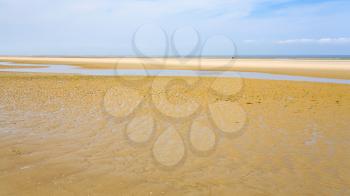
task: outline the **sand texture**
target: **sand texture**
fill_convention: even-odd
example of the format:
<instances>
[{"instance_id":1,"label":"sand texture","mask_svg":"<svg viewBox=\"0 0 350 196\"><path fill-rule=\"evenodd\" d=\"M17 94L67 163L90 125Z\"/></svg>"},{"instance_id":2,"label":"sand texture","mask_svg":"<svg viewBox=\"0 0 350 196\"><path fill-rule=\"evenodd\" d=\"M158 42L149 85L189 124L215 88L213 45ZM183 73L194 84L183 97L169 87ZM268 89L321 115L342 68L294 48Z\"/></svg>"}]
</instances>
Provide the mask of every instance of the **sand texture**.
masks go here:
<instances>
[{"instance_id":1,"label":"sand texture","mask_svg":"<svg viewBox=\"0 0 350 196\"><path fill-rule=\"evenodd\" d=\"M244 79L160 77L156 78L83 76L7 73L0 73L0 195L205 195L350 195L350 85Z\"/></svg>"}]
</instances>

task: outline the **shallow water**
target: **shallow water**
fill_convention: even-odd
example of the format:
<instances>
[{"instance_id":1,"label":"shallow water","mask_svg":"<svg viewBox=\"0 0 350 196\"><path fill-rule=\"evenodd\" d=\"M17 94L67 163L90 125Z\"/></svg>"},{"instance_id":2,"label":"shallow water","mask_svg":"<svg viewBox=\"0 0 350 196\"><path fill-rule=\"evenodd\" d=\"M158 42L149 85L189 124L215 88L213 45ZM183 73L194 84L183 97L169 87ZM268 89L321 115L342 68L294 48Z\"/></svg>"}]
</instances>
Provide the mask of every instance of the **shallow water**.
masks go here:
<instances>
[{"instance_id":1,"label":"shallow water","mask_svg":"<svg viewBox=\"0 0 350 196\"><path fill-rule=\"evenodd\" d=\"M297 76L285 75L262 73L252 72L240 72L226 71L222 72L216 71L203 71L181 70L142 70L112 69L86 69L76 66L69 65L39 64L21 64L9 62L0 62L0 65L13 66L43 66L43 68L22 68L4 69L0 69L0 72L10 72L43 73L48 73L71 74L85 75L96 76L181 76L204 77L215 77L236 78L257 79L274 80L297 81L301 81L323 83L350 84L350 80L340 79L325 78L313 77Z\"/></svg>"}]
</instances>

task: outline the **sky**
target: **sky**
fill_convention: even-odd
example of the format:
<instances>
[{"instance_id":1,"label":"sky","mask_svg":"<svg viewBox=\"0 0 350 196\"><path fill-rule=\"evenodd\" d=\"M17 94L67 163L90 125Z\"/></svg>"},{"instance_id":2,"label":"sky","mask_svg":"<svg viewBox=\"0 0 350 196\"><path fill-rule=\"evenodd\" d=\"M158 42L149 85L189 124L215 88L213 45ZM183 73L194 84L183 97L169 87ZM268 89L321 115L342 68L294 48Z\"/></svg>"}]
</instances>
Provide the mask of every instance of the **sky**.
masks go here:
<instances>
[{"instance_id":1,"label":"sky","mask_svg":"<svg viewBox=\"0 0 350 196\"><path fill-rule=\"evenodd\" d=\"M0 55L19 55L110 56L193 56L250 55L350 55L350 0L344 0L175 0L62 0L58 1L46 0L0 0Z\"/></svg>"}]
</instances>

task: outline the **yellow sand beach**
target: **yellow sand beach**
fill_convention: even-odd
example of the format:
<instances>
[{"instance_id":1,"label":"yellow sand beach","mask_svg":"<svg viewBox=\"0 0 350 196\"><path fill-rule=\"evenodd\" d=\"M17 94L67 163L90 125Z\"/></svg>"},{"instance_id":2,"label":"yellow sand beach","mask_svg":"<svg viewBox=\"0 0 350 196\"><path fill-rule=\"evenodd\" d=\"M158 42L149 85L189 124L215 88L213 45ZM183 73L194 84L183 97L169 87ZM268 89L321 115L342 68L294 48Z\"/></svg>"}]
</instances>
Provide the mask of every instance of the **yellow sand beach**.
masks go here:
<instances>
[{"instance_id":1,"label":"yellow sand beach","mask_svg":"<svg viewBox=\"0 0 350 196\"><path fill-rule=\"evenodd\" d=\"M191 58L187 59L171 58L162 59L164 58L70 58L48 57L0 57L0 61L6 61L18 63L49 64L63 64L80 66L84 68L91 69L146 69L197 70L227 70L249 72L255 72L279 74L295 75L346 79L350 79L350 60L314 59L247 59L211 58Z\"/></svg>"},{"instance_id":2,"label":"yellow sand beach","mask_svg":"<svg viewBox=\"0 0 350 196\"><path fill-rule=\"evenodd\" d=\"M340 84L236 78L180 77L83 76L63 74L52 74L12 73L0 72L0 195L210 195L350 195L350 84ZM350 71L349 61L313 60L248 60L236 60L234 67L240 71L248 71L348 79ZM115 68L114 59L19 58L1 57L0 61L36 64L71 64L89 68ZM131 70L141 59L121 59L118 66ZM227 60L207 60L202 65L206 70ZM166 69L183 69L175 59L169 59Z\"/></svg>"}]
</instances>

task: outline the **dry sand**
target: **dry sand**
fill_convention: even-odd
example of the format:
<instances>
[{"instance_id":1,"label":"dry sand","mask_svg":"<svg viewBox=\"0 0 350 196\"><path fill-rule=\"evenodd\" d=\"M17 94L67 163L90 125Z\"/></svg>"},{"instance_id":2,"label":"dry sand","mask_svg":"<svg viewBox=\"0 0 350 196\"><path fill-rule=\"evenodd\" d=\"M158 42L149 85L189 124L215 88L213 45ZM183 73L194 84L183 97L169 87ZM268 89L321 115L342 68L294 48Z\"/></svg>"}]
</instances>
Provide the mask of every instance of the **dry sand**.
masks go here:
<instances>
[{"instance_id":1,"label":"dry sand","mask_svg":"<svg viewBox=\"0 0 350 196\"><path fill-rule=\"evenodd\" d=\"M26 57L0 57L0 61L6 61L18 63L49 64L61 64L76 65L88 69L153 69L194 70L198 69L203 70L228 70L248 72L257 72L279 74L295 75L319 77L333 78L346 79L350 79L350 60L329 60L311 59L307 60L303 59L208 59L204 58L198 59L194 58L190 59L168 58L169 59L155 58L70 58Z\"/></svg>"},{"instance_id":2,"label":"dry sand","mask_svg":"<svg viewBox=\"0 0 350 196\"><path fill-rule=\"evenodd\" d=\"M188 85L184 85L182 78L156 78L157 82L150 77L140 81L133 77L107 77L6 73L0 73L0 195L194 195L350 195L350 85L244 79L240 81L236 79L226 79L222 81L211 78L205 78L199 81L187 79ZM339 68L329 74L333 76L348 76L339 69L348 62L338 62ZM137 133L142 127L150 129L155 127L155 132ZM196 130L215 130L204 134L188 131L192 128ZM174 104L185 105L191 103L177 111L171 109ZM150 116L155 121L146 118L135 120L135 116ZM172 133L167 127L172 127L177 130L178 135ZM168 144L158 139L161 137L169 140ZM255 61L241 61L247 65ZM191 116L180 116L187 111ZM192 115L190 110L200 109ZM164 97L168 99L168 103L164 104ZM166 129L170 134L163 135ZM230 121L232 116L237 120ZM260 65L268 65L262 61ZM319 72L324 74L326 69ZM308 70L315 69L310 66ZM202 126L207 123L212 125Z\"/></svg>"}]
</instances>

